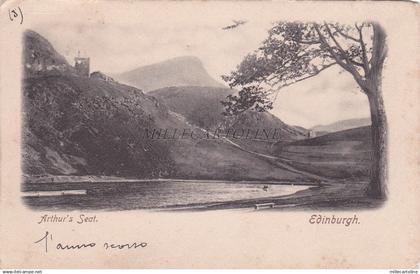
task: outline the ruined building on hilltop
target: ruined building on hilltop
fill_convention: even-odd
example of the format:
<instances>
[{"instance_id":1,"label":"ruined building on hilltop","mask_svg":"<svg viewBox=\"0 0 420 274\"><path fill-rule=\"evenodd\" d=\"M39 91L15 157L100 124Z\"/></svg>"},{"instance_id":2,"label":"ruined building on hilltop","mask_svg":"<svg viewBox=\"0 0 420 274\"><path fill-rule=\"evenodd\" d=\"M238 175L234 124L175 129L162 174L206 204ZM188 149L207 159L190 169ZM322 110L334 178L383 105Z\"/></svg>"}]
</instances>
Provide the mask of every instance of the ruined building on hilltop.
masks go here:
<instances>
[{"instance_id":1,"label":"ruined building on hilltop","mask_svg":"<svg viewBox=\"0 0 420 274\"><path fill-rule=\"evenodd\" d=\"M88 77L89 77L90 73L90 58L88 58L80 57L80 51L77 58L76 56L74 59L75 61L75 68L76 72L79 76Z\"/></svg>"},{"instance_id":2,"label":"ruined building on hilltop","mask_svg":"<svg viewBox=\"0 0 420 274\"><path fill-rule=\"evenodd\" d=\"M115 81L112 77L108 76L105 74L99 71L95 71L90 74L90 78L95 79L104 80L102 81L111 82L115 82Z\"/></svg>"}]
</instances>

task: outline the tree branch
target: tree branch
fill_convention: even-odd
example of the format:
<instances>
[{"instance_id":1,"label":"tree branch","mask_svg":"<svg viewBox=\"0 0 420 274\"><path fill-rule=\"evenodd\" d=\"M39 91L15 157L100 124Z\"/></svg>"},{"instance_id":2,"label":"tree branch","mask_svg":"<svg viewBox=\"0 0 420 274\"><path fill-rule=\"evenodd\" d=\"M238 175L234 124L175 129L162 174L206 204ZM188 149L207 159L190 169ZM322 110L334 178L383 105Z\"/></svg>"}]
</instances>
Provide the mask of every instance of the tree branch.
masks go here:
<instances>
[{"instance_id":1,"label":"tree branch","mask_svg":"<svg viewBox=\"0 0 420 274\"><path fill-rule=\"evenodd\" d=\"M324 70L336 64L337 64L337 62L333 62L327 65L318 70L314 73L305 77L299 79L291 83L285 83L284 85L278 86L276 91L275 92L279 91L280 89L285 87L290 86L301 81L311 78L317 75ZM278 84L281 80L280 80L273 84L266 83L269 85L272 87L273 87Z\"/></svg>"},{"instance_id":2,"label":"tree branch","mask_svg":"<svg viewBox=\"0 0 420 274\"><path fill-rule=\"evenodd\" d=\"M311 41L297 40L297 42L302 44L311 45L319 44L322 42L318 40Z\"/></svg>"},{"instance_id":3,"label":"tree branch","mask_svg":"<svg viewBox=\"0 0 420 274\"><path fill-rule=\"evenodd\" d=\"M355 26L358 31L359 35L359 42L361 46L362 51L362 55L363 67L365 71L365 75L368 75L370 72L369 65L369 61L367 57L367 54L362 32L363 25L360 27L357 26L357 23L355 23Z\"/></svg>"},{"instance_id":4,"label":"tree branch","mask_svg":"<svg viewBox=\"0 0 420 274\"><path fill-rule=\"evenodd\" d=\"M315 52L306 52L298 56L294 59L291 59L293 58L286 60L283 64L283 66L275 70L272 74L268 75L265 79L262 80L266 81L270 81L276 78L276 74L280 74L284 72L289 70L289 67L285 67L285 65L289 64L293 61L298 61L305 57L309 56ZM271 76L271 77L268 76L272 75Z\"/></svg>"},{"instance_id":5,"label":"tree branch","mask_svg":"<svg viewBox=\"0 0 420 274\"><path fill-rule=\"evenodd\" d=\"M355 60L350 58L349 61L353 64L358 66L364 68L364 64L356 61Z\"/></svg>"},{"instance_id":6,"label":"tree branch","mask_svg":"<svg viewBox=\"0 0 420 274\"><path fill-rule=\"evenodd\" d=\"M339 65L352 74L353 77L356 81L361 87L363 89L365 88L366 84L365 82L355 68L350 64L345 63L341 58L333 49L326 40L326 39L320 30L318 24L314 23L314 27L322 43L333 56Z\"/></svg>"},{"instance_id":7,"label":"tree branch","mask_svg":"<svg viewBox=\"0 0 420 274\"><path fill-rule=\"evenodd\" d=\"M339 50L342 54L348 65L354 64L359 66L363 68L363 64L356 61L349 57L347 53L339 43L336 39L332 32L327 23L324 23L324 25L326 28L327 32L338 48Z\"/></svg>"},{"instance_id":8,"label":"tree branch","mask_svg":"<svg viewBox=\"0 0 420 274\"><path fill-rule=\"evenodd\" d=\"M371 66L377 68L377 70L382 68L383 63L387 52L386 43L385 44L386 35L385 31L377 24L376 23L372 23L373 31L373 41L372 45L373 49L371 61Z\"/></svg>"},{"instance_id":9,"label":"tree branch","mask_svg":"<svg viewBox=\"0 0 420 274\"><path fill-rule=\"evenodd\" d=\"M338 34L339 34L345 38L350 39L348 40L352 40L359 43L360 42L359 39L352 37L354 36L350 36L350 35L345 33L336 26L334 25L332 25L332 26Z\"/></svg>"}]
</instances>

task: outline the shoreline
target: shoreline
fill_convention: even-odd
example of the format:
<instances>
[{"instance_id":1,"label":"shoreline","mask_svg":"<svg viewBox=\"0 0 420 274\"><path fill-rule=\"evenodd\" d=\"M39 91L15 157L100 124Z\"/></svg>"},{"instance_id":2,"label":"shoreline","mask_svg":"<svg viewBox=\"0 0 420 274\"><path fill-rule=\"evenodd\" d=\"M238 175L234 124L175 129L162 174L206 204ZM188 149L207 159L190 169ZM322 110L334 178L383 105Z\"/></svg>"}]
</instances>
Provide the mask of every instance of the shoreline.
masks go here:
<instances>
[{"instance_id":1,"label":"shoreline","mask_svg":"<svg viewBox=\"0 0 420 274\"><path fill-rule=\"evenodd\" d=\"M227 180L219 179L215 180L207 179L172 179L168 178L148 179L118 178L118 180L114 177L109 179L101 178L88 179L80 180L63 180L48 182L49 181L44 181L40 178L38 182L22 182L22 191L28 188L39 186L64 185L78 185L87 184L85 185L94 184L101 184L134 183L132 184L141 183L158 183L162 182L171 183L180 183L184 182L189 183L201 183L224 184L236 184L234 183L243 184L251 184L282 185L315 186L325 186L330 184L326 182L303 181L277 180Z\"/></svg>"},{"instance_id":2,"label":"shoreline","mask_svg":"<svg viewBox=\"0 0 420 274\"><path fill-rule=\"evenodd\" d=\"M317 210L348 210L375 208L381 205L383 201L372 199L366 196L366 190L369 183L366 181L350 181L343 183L338 182L332 185L316 186L313 185L290 194L265 197L250 198L227 201L200 202L187 204L167 205L162 206L127 209L125 210L139 210L153 212L174 212L178 211L193 212L200 211L223 210L257 211L264 210ZM86 209L100 212L103 211L117 211L121 210L110 207L99 209ZM36 206L32 208L36 209Z\"/></svg>"},{"instance_id":3,"label":"shoreline","mask_svg":"<svg viewBox=\"0 0 420 274\"><path fill-rule=\"evenodd\" d=\"M376 208L382 205L383 200L372 199L366 196L366 189L369 183L362 180L362 182L356 182L338 183L334 185L328 185L320 187L312 187L287 195L264 198L248 199L224 202L201 204L194 204L153 209L150 211L193 211L228 210L236 210L240 209L245 210L259 211L264 210L310 210L342 210L361 209ZM265 203L274 203L273 207L262 208L257 210L255 208L257 204L263 204Z\"/></svg>"}]
</instances>

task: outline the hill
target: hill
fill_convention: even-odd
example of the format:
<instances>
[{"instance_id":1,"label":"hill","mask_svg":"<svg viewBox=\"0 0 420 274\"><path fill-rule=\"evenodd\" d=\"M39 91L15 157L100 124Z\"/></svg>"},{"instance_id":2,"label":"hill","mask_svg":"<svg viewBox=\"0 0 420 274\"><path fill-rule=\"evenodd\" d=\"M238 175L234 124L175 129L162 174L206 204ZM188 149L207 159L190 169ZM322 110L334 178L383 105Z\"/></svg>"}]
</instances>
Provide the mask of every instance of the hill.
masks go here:
<instances>
[{"instance_id":1,"label":"hill","mask_svg":"<svg viewBox=\"0 0 420 274\"><path fill-rule=\"evenodd\" d=\"M178 113L185 117L190 123L206 129L218 127L224 118L222 114L223 110L223 107L220 102L226 98L226 96L234 92L230 89L226 88L212 87L186 86L184 87L169 87L151 91L147 94L153 96L166 105L174 112Z\"/></svg>"},{"instance_id":2,"label":"hill","mask_svg":"<svg viewBox=\"0 0 420 274\"><path fill-rule=\"evenodd\" d=\"M48 40L43 37L37 33L28 29L24 34L24 43L25 47L23 51L23 59L25 70L25 76L28 77L44 76L49 75L58 75L65 74L70 75L74 73L74 68L70 66L64 57L55 50Z\"/></svg>"},{"instance_id":3,"label":"hill","mask_svg":"<svg viewBox=\"0 0 420 274\"><path fill-rule=\"evenodd\" d=\"M226 99L226 96L235 92L229 88L206 87L168 87L149 92L148 94L155 97L172 111L181 115L190 123L194 125L214 132L215 129L220 129L226 135L229 129L231 133L229 138L236 143L250 150L265 153L271 152L271 145L277 142L289 142L302 139L306 137L303 129L298 129L286 124L276 117L268 112L258 112L249 110L237 116L224 116L222 113L224 109L221 101ZM261 130L265 130L270 133L268 139ZM237 132L238 138L234 138L233 132ZM249 139L243 137L249 132ZM261 133L255 138L258 129Z\"/></svg>"},{"instance_id":4,"label":"hill","mask_svg":"<svg viewBox=\"0 0 420 274\"><path fill-rule=\"evenodd\" d=\"M54 174L86 174L140 176L155 176L161 173L172 174L173 162L169 156L169 149L166 144L137 139L143 134L142 128L156 127L159 118L163 119L165 114L164 109L156 109L154 100L143 95L140 91L127 86L116 84L112 85L103 81L80 77L70 76L47 76L27 79L24 83L24 106L25 110L24 145L25 172L35 174L49 173ZM153 115L153 119L149 119L149 115Z\"/></svg>"},{"instance_id":5,"label":"hill","mask_svg":"<svg viewBox=\"0 0 420 274\"><path fill-rule=\"evenodd\" d=\"M287 170L251 153L242 150L223 139L209 140L187 138L181 139L150 138L145 135L145 130L176 128L198 132L202 129L191 124L178 114L174 113L163 103L136 88L97 77L92 78L76 76L73 72L73 68L64 62L45 39L28 31L29 39L25 38L24 55L30 54L32 49L41 62L49 62L63 65L53 73L44 65L34 74L31 67L25 66L25 77L23 83L23 97L24 119L22 153L24 174L31 176L38 175L76 175L119 176L139 178L225 179L230 180L291 180L300 181L305 180L306 176ZM40 45L36 47L31 44Z\"/></svg>"},{"instance_id":6,"label":"hill","mask_svg":"<svg viewBox=\"0 0 420 274\"><path fill-rule=\"evenodd\" d=\"M198 58L190 56L184 56L175 58L158 63L141 67L130 71L115 75L115 79L119 81L141 89L146 92L166 87L177 86L199 86L222 87L224 86L211 77L207 72Z\"/></svg>"},{"instance_id":7,"label":"hill","mask_svg":"<svg viewBox=\"0 0 420 274\"><path fill-rule=\"evenodd\" d=\"M350 119L346 120L338 121L334 123L326 125L318 125L310 129L314 131L315 131L317 136L324 135L322 134L334 132L341 131L354 128L369 126L371 125L371 121L370 118L361 118L359 119Z\"/></svg>"},{"instance_id":8,"label":"hill","mask_svg":"<svg viewBox=\"0 0 420 274\"><path fill-rule=\"evenodd\" d=\"M275 149L275 154L280 157L287 159L290 164L303 170L322 176L339 179L358 178L368 178L370 169L370 164L373 156L373 152L371 140L371 126L367 126L326 134L322 136L290 143L286 144L276 144Z\"/></svg>"}]
</instances>

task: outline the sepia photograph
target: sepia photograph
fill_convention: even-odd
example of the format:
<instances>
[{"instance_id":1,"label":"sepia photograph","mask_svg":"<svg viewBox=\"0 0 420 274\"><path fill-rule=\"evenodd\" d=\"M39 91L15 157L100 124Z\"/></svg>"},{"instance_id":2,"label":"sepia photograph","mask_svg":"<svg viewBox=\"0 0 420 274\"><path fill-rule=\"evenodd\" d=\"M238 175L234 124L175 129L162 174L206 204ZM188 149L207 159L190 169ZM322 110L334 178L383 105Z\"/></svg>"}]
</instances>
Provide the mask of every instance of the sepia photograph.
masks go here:
<instances>
[{"instance_id":1,"label":"sepia photograph","mask_svg":"<svg viewBox=\"0 0 420 274\"><path fill-rule=\"evenodd\" d=\"M263 209L335 209L378 208L386 199L386 183L387 123L381 88L382 72L387 56L386 30L374 21L347 23L321 21L317 22L279 21L274 18L256 21L232 17L232 21L202 22L186 21L158 23L145 21L141 24L119 27L112 24L65 24L51 28L43 25L23 33L23 128L22 147L23 175L22 189L24 202L33 209L61 210L74 209L119 210L148 209L170 210ZM216 37L210 44L202 37Z\"/></svg>"}]
</instances>

